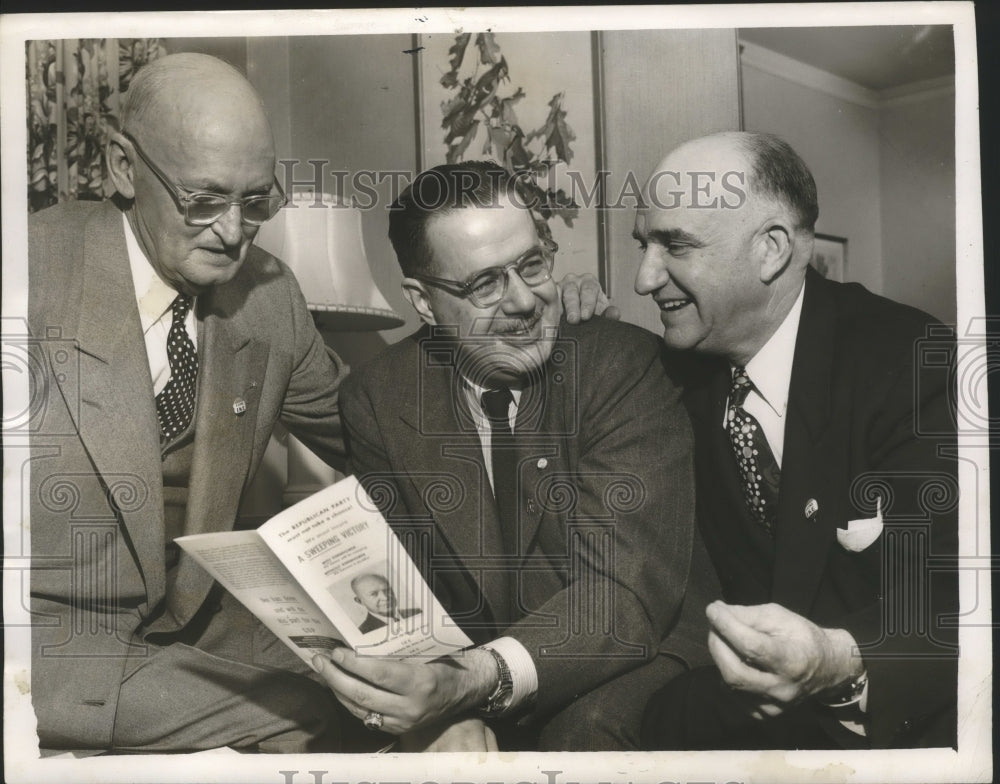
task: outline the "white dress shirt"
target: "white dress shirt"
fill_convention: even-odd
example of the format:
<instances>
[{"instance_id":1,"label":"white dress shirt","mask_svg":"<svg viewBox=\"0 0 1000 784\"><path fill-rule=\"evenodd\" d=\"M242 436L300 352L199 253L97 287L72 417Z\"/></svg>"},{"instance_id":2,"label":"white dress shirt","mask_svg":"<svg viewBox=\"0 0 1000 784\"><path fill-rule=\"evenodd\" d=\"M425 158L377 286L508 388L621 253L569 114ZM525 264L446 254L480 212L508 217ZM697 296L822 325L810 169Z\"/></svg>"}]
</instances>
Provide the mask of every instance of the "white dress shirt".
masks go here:
<instances>
[{"instance_id":1,"label":"white dress shirt","mask_svg":"<svg viewBox=\"0 0 1000 784\"><path fill-rule=\"evenodd\" d=\"M510 671L512 682L512 694L508 709L511 710L532 700L536 696L538 685L537 670L534 662L527 650L517 639L510 637L501 637L490 642L487 646L496 651L506 662ZM493 478L491 446L492 432L489 420L481 406L481 395L487 389L463 378L465 391L469 405L469 410L475 423L481 444L484 461L492 488ZM513 432L522 391L517 389L511 389L512 397L508 413L510 427Z\"/></svg>"},{"instance_id":2,"label":"white dress shirt","mask_svg":"<svg viewBox=\"0 0 1000 784\"><path fill-rule=\"evenodd\" d=\"M166 385L170 377L170 370L167 352L167 340L172 321L172 304L178 292L160 278L143 252L124 213L122 217L128 255L154 392L157 396ZM197 326L193 304L185 317L185 328L197 351Z\"/></svg>"},{"instance_id":3,"label":"white dress shirt","mask_svg":"<svg viewBox=\"0 0 1000 784\"><path fill-rule=\"evenodd\" d=\"M493 473L491 447L492 443L492 431L490 422L488 417L482 408L481 396L487 389L463 378L465 390L469 405L469 410L476 427L481 442L484 461L492 488L493 482ZM522 395L522 390L510 388L512 400L509 405L508 414L508 420L512 433L515 426L518 406Z\"/></svg>"},{"instance_id":4,"label":"white dress shirt","mask_svg":"<svg viewBox=\"0 0 1000 784\"><path fill-rule=\"evenodd\" d=\"M796 339L801 313L804 291L804 286L800 291L792 308L774 334L746 365L745 370L752 386L742 407L758 421L779 468L782 464L785 422ZM722 426L726 427L725 417Z\"/></svg>"}]
</instances>

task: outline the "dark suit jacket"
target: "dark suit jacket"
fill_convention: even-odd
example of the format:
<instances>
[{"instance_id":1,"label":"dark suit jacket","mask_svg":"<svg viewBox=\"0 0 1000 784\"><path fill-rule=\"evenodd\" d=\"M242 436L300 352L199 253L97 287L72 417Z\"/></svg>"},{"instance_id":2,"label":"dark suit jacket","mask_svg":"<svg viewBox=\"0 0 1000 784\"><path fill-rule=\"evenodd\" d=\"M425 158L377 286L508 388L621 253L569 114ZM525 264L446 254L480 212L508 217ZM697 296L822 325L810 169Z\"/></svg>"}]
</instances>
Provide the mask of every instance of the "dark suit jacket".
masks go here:
<instances>
[{"instance_id":1,"label":"dark suit jacket","mask_svg":"<svg viewBox=\"0 0 1000 784\"><path fill-rule=\"evenodd\" d=\"M126 651L150 632L168 632L182 628L201 606L212 583L207 574L183 553L169 586L165 565L162 471L154 397L127 255L121 212L111 203L76 203L45 210L31 217L29 233L29 320L33 366L30 389L38 407L31 423L31 497L33 649L33 696L42 747L101 748L109 745ZM186 517L186 533L227 530L233 526L242 491L253 476L278 418L321 455L336 461L342 454L337 398L338 379L347 371L324 347L292 274L282 263L253 246L237 278L198 298L199 360L195 444ZM232 405L238 397L246 402L246 411L237 416Z\"/></svg>"},{"instance_id":2,"label":"dark suit jacket","mask_svg":"<svg viewBox=\"0 0 1000 784\"><path fill-rule=\"evenodd\" d=\"M498 514L484 466L480 441L464 403L452 343L423 331L389 348L368 365L352 373L341 393L351 466L409 548L441 602L474 640L481 643L503 634L518 638L535 660L539 682L535 716L565 706L577 696L653 657L684 596L691 550L693 486L689 424L678 393L662 367L660 340L631 325L599 319L579 327L565 324L543 374L521 399L515 431L519 434L518 504L520 543L517 555L506 560L488 556L499 535ZM519 587L519 597L511 597L504 576Z\"/></svg>"},{"instance_id":3,"label":"dark suit jacket","mask_svg":"<svg viewBox=\"0 0 1000 784\"><path fill-rule=\"evenodd\" d=\"M869 738L875 747L952 744L955 730L957 584L954 559L957 549L957 487L954 432L947 366L937 359L954 349L948 337L927 338L931 316L871 294L860 285L832 283L809 271L790 382L772 570L765 570L752 542L734 537L736 519L749 525L731 446L721 425L729 381L728 364L715 360L697 364L687 399L695 428L699 528L719 575L726 600L740 605L774 601L824 626L848 629L861 647L869 675ZM838 543L837 530L848 528L848 521L875 517L876 499L881 498L884 531L870 548L853 553ZM818 513L808 517L806 507L811 498L818 503Z\"/></svg>"},{"instance_id":4,"label":"dark suit jacket","mask_svg":"<svg viewBox=\"0 0 1000 784\"><path fill-rule=\"evenodd\" d=\"M363 633L367 633L386 626L386 621L381 617L369 612L364 619L359 625L359 630ZM398 611L399 618L409 618L421 612L420 608L408 608Z\"/></svg>"}]
</instances>

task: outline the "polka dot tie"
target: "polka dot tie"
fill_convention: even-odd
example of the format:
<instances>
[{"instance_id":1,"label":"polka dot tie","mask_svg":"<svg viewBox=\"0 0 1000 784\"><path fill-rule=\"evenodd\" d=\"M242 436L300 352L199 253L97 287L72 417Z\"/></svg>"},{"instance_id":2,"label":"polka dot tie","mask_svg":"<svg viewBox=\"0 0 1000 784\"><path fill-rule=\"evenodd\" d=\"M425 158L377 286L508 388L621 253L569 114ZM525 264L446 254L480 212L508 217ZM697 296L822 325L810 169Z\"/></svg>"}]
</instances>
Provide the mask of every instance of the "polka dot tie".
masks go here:
<instances>
[{"instance_id":1,"label":"polka dot tie","mask_svg":"<svg viewBox=\"0 0 1000 784\"><path fill-rule=\"evenodd\" d=\"M156 398L157 414L163 440L167 442L185 431L190 423L194 412L198 361L195 348L185 328L185 319L192 304L192 299L189 295L179 294L172 303L172 321L167 340L167 352L171 375L166 385Z\"/></svg>"},{"instance_id":2,"label":"polka dot tie","mask_svg":"<svg viewBox=\"0 0 1000 784\"><path fill-rule=\"evenodd\" d=\"M729 394L729 405L727 411L727 425L737 464L742 480L745 500L753 518L771 535L776 517L780 474L780 470L758 421L742 407L753 386L743 367L736 367Z\"/></svg>"}]
</instances>

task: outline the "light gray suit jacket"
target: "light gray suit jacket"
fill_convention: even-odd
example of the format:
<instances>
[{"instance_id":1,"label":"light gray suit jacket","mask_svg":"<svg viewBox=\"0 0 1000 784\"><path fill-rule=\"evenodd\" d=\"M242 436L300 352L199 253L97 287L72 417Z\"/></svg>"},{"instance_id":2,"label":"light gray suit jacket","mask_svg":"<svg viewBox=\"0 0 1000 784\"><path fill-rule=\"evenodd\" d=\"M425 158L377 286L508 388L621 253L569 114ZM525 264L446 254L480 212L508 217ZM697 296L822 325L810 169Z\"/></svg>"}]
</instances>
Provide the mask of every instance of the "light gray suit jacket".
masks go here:
<instances>
[{"instance_id":1,"label":"light gray suit jacket","mask_svg":"<svg viewBox=\"0 0 1000 784\"><path fill-rule=\"evenodd\" d=\"M126 653L150 633L181 629L201 606L212 584L207 574L184 554L169 577L165 569L162 469L154 397L125 244L121 211L112 203L79 203L46 209L30 219L29 321L32 337L31 499L33 651L32 689L42 747L103 748L110 742ZM279 261L254 246L237 278L198 298L199 364L195 443L186 519L187 534L232 529L241 495L259 465L277 419L326 459L336 464L342 457L337 387L347 368L322 344L292 273ZM233 410L237 398L247 403L243 414Z\"/></svg>"}]
</instances>

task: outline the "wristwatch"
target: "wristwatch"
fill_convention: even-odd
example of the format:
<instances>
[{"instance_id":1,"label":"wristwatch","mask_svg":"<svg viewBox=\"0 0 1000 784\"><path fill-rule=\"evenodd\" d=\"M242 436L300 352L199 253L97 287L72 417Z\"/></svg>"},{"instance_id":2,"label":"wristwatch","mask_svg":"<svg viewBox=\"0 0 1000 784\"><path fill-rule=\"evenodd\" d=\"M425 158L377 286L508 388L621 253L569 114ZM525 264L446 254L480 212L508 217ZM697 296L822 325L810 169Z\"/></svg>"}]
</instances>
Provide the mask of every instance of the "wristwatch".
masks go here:
<instances>
[{"instance_id":1,"label":"wristwatch","mask_svg":"<svg viewBox=\"0 0 1000 784\"><path fill-rule=\"evenodd\" d=\"M497 665L498 673L498 683L488 698L484 706L479 709L482 716L493 717L500 715L509 707L513 693L513 682L509 667L503 657L496 650L484 645L481 649L490 653Z\"/></svg>"},{"instance_id":2,"label":"wristwatch","mask_svg":"<svg viewBox=\"0 0 1000 784\"><path fill-rule=\"evenodd\" d=\"M823 696L822 702L829 707L836 708L845 707L857 703L861 698L867 685L868 681L867 671L864 671L860 676Z\"/></svg>"}]
</instances>

